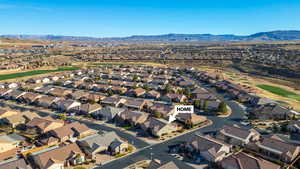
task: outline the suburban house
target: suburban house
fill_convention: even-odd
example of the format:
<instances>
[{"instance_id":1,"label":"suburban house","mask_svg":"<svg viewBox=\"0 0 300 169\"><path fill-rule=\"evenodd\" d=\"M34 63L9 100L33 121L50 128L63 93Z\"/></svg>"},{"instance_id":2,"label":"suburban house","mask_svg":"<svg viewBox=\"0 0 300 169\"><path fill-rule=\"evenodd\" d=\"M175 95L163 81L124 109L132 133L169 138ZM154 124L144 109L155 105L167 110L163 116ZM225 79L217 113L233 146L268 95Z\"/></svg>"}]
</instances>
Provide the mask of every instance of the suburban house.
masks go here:
<instances>
[{"instance_id":1,"label":"suburban house","mask_svg":"<svg viewBox=\"0 0 300 169\"><path fill-rule=\"evenodd\" d=\"M161 114L162 118L167 119L169 119L169 116L174 115L175 111L175 107L173 106L168 105L164 104L160 104L152 103L154 104L149 104L148 108L147 109L148 112L153 114L157 113L157 112Z\"/></svg>"},{"instance_id":2,"label":"suburban house","mask_svg":"<svg viewBox=\"0 0 300 169\"><path fill-rule=\"evenodd\" d=\"M1 119L11 116L19 114L20 112L15 111L8 109L0 109L0 119Z\"/></svg>"},{"instance_id":3,"label":"suburban house","mask_svg":"<svg viewBox=\"0 0 300 169\"><path fill-rule=\"evenodd\" d=\"M43 96L37 93L27 92L29 93L26 93L17 99L20 101L20 102L28 104L34 103L35 101L41 97Z\"/></svg>"},{"instance_id":4,"label":"suburban house","mask_svg":"<svg viewBox=\"0 0 300 169\"><path fill-rule=\"evenodd\" d=\"M174 124L170 123L169 124L167 120L155 118L153 117L149 117L146 121L140 124L141 128L146 132L148 132L154 136L157 137L159 137L165 134L168 134L174 131L176 131L179 129Z\"/></svg>"},{"instance_id":5,"label":"suburban house","mask_svg":"<svg viewBox=\"0 0 300 169\"><path fill-rule=\"evenodd\" d=\"M55 109L57 109L61 111L68 111L73 108L80 106L81 106L81 103L74 100L69 100L62 99L58 100L59 101L53 103L52 106Z\"/></svg>"},{"instance_id":6,"label":"suburban house","mask_svg":"<svg viewBox=\"0 0 300 169\"><path fill-rule=\"evenodd\" d=\"M1 120L2 122L9 125L13 128L14 128L19 125L22 124L24 124L30 121L34 118L39 117L39 115L35 113L31 112L27 112L29 111L21 113L20 113L10 116L6 117Z\"/></svg>"},{"instance_id":7,"label":"suburban house","mask_svg":"<svg viewBox=\"0 0 300 169\"><path fill-rule=\"evenodd\" d=\"M1 135L0 138L0 153L2 153L18 148L18 145L19 147L21 143L25 141L25 138L15 133L6 135Z\"/></svg>"},{"instance_id":8,"label":"suburban house","mask_svg":"<svg viewBox=\"0 0 300 169\"><path fill-rule=\"evenodd\" d=\"M220 165L225 169L266 169L279 169L282 168L278 165L269 161L265 160L261 158L252 156L243 152L239 152L241 153L234 154L227 157L220 162Z\"/></svg>"},{"instance_id":9,"label":"suburban house","mask_svg":"<svg viewBox=\"0 0 300 169\"><path fill-rule=\"evenodd\" d=\"M3 97L9 93L13 91L12 89L0 88L0 97Z\"/></svg>"},{"instance_id":10,"label":"suburban house","mask_svg":"<svg viewBox=\"0 0 300 169\"><path fill-rule=\"evenodd\" d=\"M119 86L113 86L108 90L111 90L113 93L118 94L122 94L126 92L127 90L127 88Z\"/></svg>"},{"instance_id":11,"label":"suburban house","mask_svg":"<svg viewBox=\"0 0 300 169\"><path fill-rule=\"evenodd\" d=\"M278 159L284 162L289 163L291 162L299 155L300 151L300 147L296 145L294 145L290 143L285 142L276 138L266 136L262 136L260 140L255 143L256 144L252 146L255 151L274 159Z\"/></svg>"},{"instance_id":12,"label":"suburban house","mask_svg":"<svg viewBox=\"0 0 300 169\"><path fill-rule=\"evenodd\" d=\"M70 109L69 112L74 112L78 114L85 115L94 114L100 111L102 107L100 107L102 106L96 103L94 104L87 103L85 104L81 104L81 105Z\"/></svg>"},{"instance_id":13,"label":"suburban house","mask_svg":"<svg viewBox=\"0 0 300 169\"><path fill-rule=\"evenodd\" d=\"M68 140L72 142L75 142L77 139L78 138L84 137L90 135L94 133L94 130L93 130L89 128L84 124L77 122L72 122L74 123L70 123L63 126L50 131L49 132L50 135L60 140L58 141L60 142L64 142Z\"/></svg>"},{"instance_id":14,"label":"suburban house","mask_svg":"<svg viewBox=\"0 0 300 169\"><path fill-rule=\"evenodd\" d=\"M38 117L34 118L26 124L27 130L27 132L41 133L45 133L51 130L53 130L60 127L64 126L64 121L60 120L53 119L52 117L48 116L47 117L39 118Z\"/></svg>"},{"instance_id":15,"label":"suburban house","mask_svg":"<svg viewBox=\"0 0 300 169\"><path fill-rule=\"evenodd\" d=\"M243 129L239 127L235 126L230 126L226 125L218 131L216 137L226 142L227 143L235 145L243 146L247 145L250 141L257 141L260 139L260 135L256 130L252 129L248 130L249 129Z\"/></svg>"},{"instance_id":16,"label":"suburban house","mask_svg":"<svg viewBox=\"0 0 300 169\"><path fill-rule=\"evenodd\" d=\"M146 103L146 101L144 100L130 99L126 99L126 102L123 103L122 106L127 108L129 109L138 110L142 110L144 107Z\"/></svg>"},{"instance_id":17,"label":"suburban house","mask_svg":"<svg viewBox=\"0 0 300 169\"><path fill-rule=\"evenodd\" d=\"M14 90L10 92L5 95L4 98L8 100L10 99L11 100L19 100L17 99L26 93L26 92L18 90Z\"/></svg>"},{"instance_id":18,"label":"suburban house","mask_svg":"<svg viewBox=\"0 0 300 169\"><path fill-rule=\"evenodd\" d=\"M23 158L13 158L11 159L10 159L3 161L0 162L0 169L28 169L32 168L28 166Z\"/></svg>"},{"instance_id":19,"label":"suburban house","mask_svg":"<svg viewBox=\"0 0 300 169\"><path fill-rule=\"evenodd\" d=\"M82 139L78 140L78 145L82 148L84 152L87 156L87 158L94 159L96 158L96 155L97 153L106 152L108 151L109 153L114 154L122 153L126 151L128 147L128 144L122 141L119 137L115 132L105 132L107 133L100 134L96 134L86 137Z\"/></svg>"},{"instance_id":20,"label":"suburban house","mask_svg":"<svg viewBox=\"0 0 300 169\"><path fill-rule=\"evenodd\" d=\"M103 120L110 121L114 119L116 115L120 114L121 112L125 111L125 109L119 108L108 106L105 107L96 112L92 113L92 115L94 118Z\"/></svg>"},{"instance_id":21,"label":"suburban house","mask_svg":"<svg viewBox=\"0 0 300 169\"><path fill-rule=\"evenodd\" d=\"M73 93L73 91L60 88L53 88L49 90L47 94L55 97L64 97L68 95L69 94Z\"/></svg>"},{"instance_id":22,"label":"suburban house","mask_svg":"<svg viewBox=\"0 0 300 169\"><path fill-rule=\"evenodd\" d=\"M187 97L185 95L181 94L171 93L169 93L165 95L160 98L162 100L168 102L176 102L181 103L187 101Z\"/></svg>"},{"instance_id":23,"label":"suburban house","mask_svg":"<svg viewBox=\"0 0 300 169\"><path fill-rule=\"evenodd\" d=\"M265 104L257 107L252 110L251 114L253 117L254 118L264 120L275 119L282 120L280 119L284 120L288 118L288 115L292 114L291 110L280 105L275 103L268 103L270 104Z\"/></svg>"},{"instance_id":24,"label":"suburban house","mask_svg":"<svg viewBox=\"0 0 300 169\"><path fill-rule=\"evenodd\" d=\"M84 96L80 98L80 101L87 103L99 103L97 102L101 101L107 97L105 94L93 93L89 93L89 94Z\"/></svg>"},{"instance_id":25,"label":"suburban house","mask_svg":"<svg viewBox=\"0 0 300 169\"><path fill-rule=\"evenodd\" d=\"M194 113L180 113L176 115L176 119L180 122L181 122L187 125L196 125L201 123L207 121L207 118L204 116L198 115Z\"/></svg>"},{"instance_id":26,"label":"suburban house","mask_svg":"<svg viewBox=\"0 0 300 169\"><path fill-rule=\"evenodd\" d=\"M144 112L136 111L125 110L117 114L115 120L118 123L122 125L130 124L132 126L140 125L140 124L144 123L147 119L149 115L148 114Z\"/></svg>"},{"instance_id":27,"label":"suburban house","mask_svg":"<svg viewBox=\"0 0 300 169\"><path fill-rule=\"evenodd\" d=\"M169 163L162 164L160 160L156 159L153 159L149 164L149 166L145 169L179 169L173 161L167 162Z\"/></svg>"},{"instance_id":28,"label":"suburban house","mask_svg":"<svg viewBox=\"0 0 300 169\"><path fill-rule=\"evenodd\" d=\"M40 151L31 153L30 157L31 155L34 164L34 168L41 169L62 169L66 166L76 165L81 164L85 161L85 156L83 152L81 150L76 143L72 143L64 146L58 147L60 146L55 146L44 149Z\"/></svg>"},{"instance_id":29,"label":"suburban house","mask_svg":"<svg viewBox=\"0 0 300 169\"><path fill-rule=\"evenodd\" d=\"M126 95L132 97L139 97L146 93L146 90L145 90L141 88L135 88L137 89L132 89L127 92Z\"/></svg>"},{"instance_id":30,"label":"suburban house","mask_svg":"<svg viewBox=\"0 0 300 169\"><path fill-rule=\"evenodd\" d=\"M152 91L149 91L143 94L142 97L149 99L156 99L160 98L161 94L160 96L160 93L154 90L150 90Z\"/></svg>"},{"instance_id":31,"label":"suburban house","mask_svg":"<svg viewBox=\"0 0 300 169\"><path fill-rule=\"evenodd\" d=\"M50 96L44 96L46 95L42 96L36 100L34 104L35 104L42 107L46 108L50 108L52 104L58 101L59 100L61 99L56 97Z\"/></svg>"},{"instance_id":32,"label":"suburban house","mask_svg":"<svg viewBox=\"0 0 300 169\"><path fill-rule=\"evenodd\" d=\"M185 148L188 153L186 154L195 160L199 160L201 157L208 161L212 162L216 162L220 161L226 157L231 151L231 145L228 145L207 135L206 136L198 134L196 134L186 143Z\"/></svg>"},{"instance_id":33,"label":"suburban house","mask_svg":"<svg viewBox=\"0 0 300 169\"><path fill-rule=\"evenodd\" d=\"M126 101L127 100L118 96L110 96L112 97L107 97L101 101L102 104L110 106L119 107L120 104L124 104Z\"/></svg>"},{"instance_id":34,"label":"suburban house","mask_svg":"<svg viewBox=\"0 0 300 169\"><path fill-rule=\"evenodd\" d=\"M78 100L83 97L88 95L90 93L80 90L76 90L78 91L75 91L65 96L69 99Z\"/></svg>"}]
</instances>

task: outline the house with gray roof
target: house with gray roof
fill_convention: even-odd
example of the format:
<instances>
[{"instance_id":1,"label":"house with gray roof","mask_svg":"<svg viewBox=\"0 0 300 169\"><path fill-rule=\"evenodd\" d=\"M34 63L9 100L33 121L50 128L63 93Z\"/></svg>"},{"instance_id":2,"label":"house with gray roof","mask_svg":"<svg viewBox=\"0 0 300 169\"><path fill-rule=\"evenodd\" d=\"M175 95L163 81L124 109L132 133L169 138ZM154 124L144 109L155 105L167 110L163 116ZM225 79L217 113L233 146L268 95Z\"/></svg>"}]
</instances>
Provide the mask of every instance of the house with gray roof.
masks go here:
<instances>
[{"instance_id":1,"label":"house with gray roof","mask_svg":"<svg viewBox=\"0 0 300 169\"><path fill-rule=\"evenodd\" d=\"M92 113L92 115L94 118L110 121L114 119L116 115L120 114L122 112L126 110L122 108L110 107L112 106L107 106L103 108L99 111Z\"/></svg>"},{"instance_id":2,"label":"house with gray roof","mask_svg":"<svg viewBox=\"0 0 300 169\"><path fill-rule=\"evenodd\" d=\"M14 158L0 162L0 169L30 169L30 167L28 166L23 158Z\"/></svg>"},{"instance_id":3,"label":"house with gray roof","mask_svg":"<svg viewBox=\"0 0 300 169\"><path fill-rule=\"evenodd\" d=\"M96 134L86 137L82 139L78 140L78 144L83 150L87 156L89 158L94 159L96 158L96 154L98 153L107 151L111 153L120 153L126 151L128 147L128 144L122 141L118 135L114 132L105 132L107 133L100 134Z\"/></svg>"}]
</instances>

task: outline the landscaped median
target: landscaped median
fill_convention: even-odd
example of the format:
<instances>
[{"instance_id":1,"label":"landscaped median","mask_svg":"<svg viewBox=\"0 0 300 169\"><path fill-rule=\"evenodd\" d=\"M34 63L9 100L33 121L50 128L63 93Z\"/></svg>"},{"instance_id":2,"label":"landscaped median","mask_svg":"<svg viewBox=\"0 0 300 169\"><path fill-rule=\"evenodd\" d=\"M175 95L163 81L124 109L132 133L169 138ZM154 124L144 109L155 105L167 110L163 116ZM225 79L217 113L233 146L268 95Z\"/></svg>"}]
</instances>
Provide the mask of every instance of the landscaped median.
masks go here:
<instances>
[{"instance_id":1,"label":"landscaped median","mask_svg":"<svg viewBox=\"0 0 300 169\"><path fill-rule=\"evenodd\" d=\"M0 75L0 80L7 80L12 79L25 77L30 76L43 74L56 72L71 71L77 70L80 68L78 67L60 67L56 69L42 70L36 70L24 72L16 73L6 74Z\"/></svg>"}]
</instances>

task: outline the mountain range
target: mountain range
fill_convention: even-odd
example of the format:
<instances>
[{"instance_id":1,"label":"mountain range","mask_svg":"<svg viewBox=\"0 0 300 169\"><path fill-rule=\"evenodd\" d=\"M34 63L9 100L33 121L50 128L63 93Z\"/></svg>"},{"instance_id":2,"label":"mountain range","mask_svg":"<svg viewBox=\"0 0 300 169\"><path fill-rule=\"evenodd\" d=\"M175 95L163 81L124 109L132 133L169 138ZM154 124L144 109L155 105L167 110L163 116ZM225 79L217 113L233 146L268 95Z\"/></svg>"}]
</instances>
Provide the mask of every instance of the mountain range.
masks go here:
<instances>
[{"instance_id":1,"label":"mountain range","mask_svg":"<svg viewBox=\"0 0 300 169\"><path fill-rule=\"evenodd\" d=\"M216 42L239 41L268 41L291 40L300 40L300 31L296 30L281 30L279 31L261 32L249 35L242 35L244 36L239 35L229 34L220 35L206 34L175 34L153 35L136 35L125 37L98 38L94 37L74 36L47 35L0 35L0 37L5 38L13 38L33 40L39 40L62 41L84 41L107 42L115 41L120 42Z\"/></svg>"}]
</instances>

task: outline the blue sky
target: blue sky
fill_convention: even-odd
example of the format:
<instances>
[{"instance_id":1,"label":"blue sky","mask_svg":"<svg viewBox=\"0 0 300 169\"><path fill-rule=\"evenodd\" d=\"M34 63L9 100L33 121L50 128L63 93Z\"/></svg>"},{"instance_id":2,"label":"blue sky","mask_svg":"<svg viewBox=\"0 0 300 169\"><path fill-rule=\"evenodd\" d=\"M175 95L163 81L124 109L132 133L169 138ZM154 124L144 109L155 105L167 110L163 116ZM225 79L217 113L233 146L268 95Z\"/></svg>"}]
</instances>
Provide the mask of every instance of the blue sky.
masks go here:
<instances>
[{"instance_id":1,"label":"blue sky","mask_svg":"<svg viewBox=\"0 0 300 169\"><path fill-rule=\"evenodd\" d=\"M300 30L300 0L0 0L0 34L44 34L67 35L89 36L100 37L110 37L136 35L148 35L172 33L201 33L224 34L233 34L244 35L263 31L280 30Z\"/></svg>"}]
</instances>

